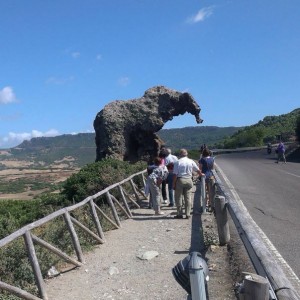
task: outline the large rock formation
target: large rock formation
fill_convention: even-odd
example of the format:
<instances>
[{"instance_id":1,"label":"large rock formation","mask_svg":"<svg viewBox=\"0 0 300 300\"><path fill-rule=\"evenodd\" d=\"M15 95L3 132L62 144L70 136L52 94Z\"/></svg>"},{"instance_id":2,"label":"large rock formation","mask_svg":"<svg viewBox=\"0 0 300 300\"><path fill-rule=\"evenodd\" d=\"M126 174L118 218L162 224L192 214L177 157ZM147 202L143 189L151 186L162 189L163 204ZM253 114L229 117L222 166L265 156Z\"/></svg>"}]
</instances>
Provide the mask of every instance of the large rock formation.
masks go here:
<instances>
[{"instance_id":1,"label":"large rock formation","mask_svg":"<svg viewBox=\"0 0 300 300\"><path fill-rule=\"evenodd\" d=\"M182 115L187 112L195 116L197 123L201 123L200 114L200 107L194 99L189 93L183 93L169 89L163 86L157 86L147 90L141 98L124 101L117 100L110 103L103 108L97 115L94 121L94 127L96 135L95 139L97 148L96 162L106 157L111 157L123 160L135 161L142 160L148 160L157 155L162 142L156 134L164 125L168 121L172 120L174 116Z\"/></svg>"}]
</instances>

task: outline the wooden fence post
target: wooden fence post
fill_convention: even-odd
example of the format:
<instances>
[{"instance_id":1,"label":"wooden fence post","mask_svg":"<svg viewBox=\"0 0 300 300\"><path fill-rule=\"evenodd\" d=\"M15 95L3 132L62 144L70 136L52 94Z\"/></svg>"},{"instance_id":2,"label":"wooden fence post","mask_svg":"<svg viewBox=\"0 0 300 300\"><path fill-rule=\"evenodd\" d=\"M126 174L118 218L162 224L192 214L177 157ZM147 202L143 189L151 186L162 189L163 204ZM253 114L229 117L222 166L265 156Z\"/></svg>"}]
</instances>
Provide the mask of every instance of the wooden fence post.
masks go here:
<instances>
[{"instance_id":1,"label":"wooden fence post","mask_svg":"<svg viewBox=\"0 0 300 300\"><path fill-rule=\"evenodd\" d=\"M24 235L23 235L30 262L34 273L34 275L39 292L40 296L45 300L48 300L48 297L46 293L45 284L42 275L38 260L36 254L33 242L30 231L26 231Z\"/></svg>"},{"instance_id":2,"label":"wooden fence post","mask_svg":"<svg viewBox=\"0 0 300 300\"><path fill-rule=\"evenodd\" d=\"M137 191L133 181L134 180L130 179L130 183L134 193L137 201L141 200L140 199L140 198Z\"/></svg>"},{"instance_id":3,"label":"wooden fence post","mask_svg":"<svg viewBox=\"0 0 300 300\"><path fill-rule=\"evenodd\" d=\"M79 240L75 230L72 222L70 216L69 212L67 212L64 214L64 218L67 226L70 233L73 244L78 260L79 261L82 263L84 263L85 262Z\"/></svg>"},{"instance_id":4,"label":"wooden fence post","mask_svg":"<svg viewBox=\"0 0 300 300\"><path fill-rule=\"evenodd\" d=\"M146 181L143 173L141 175L142 177L143 185L145 188L146 182Z\"/></svg>"},{"instance_id":5,"label":"wooden fence post","mask_svg":"<svg viewBox=\"0 0 300 300\"><path fill-rule=\"evenodd\" d=\"M96 226L96 229L99 236L104 242L105 238L102 228L102 227L99 220L95 207L95 202L94 204L93 199L91 199L89 203L90 209L91 210L92 218Z\"/></svg>"},{"instance_id":6,"label":"wooden fence post","mask_svg":"<svg viewBox=\"0 0 300 300\"><path fill-rule=\"evenodd\" d=\"M125 207L127 211L131 218L132 218L132 214L127 202L127 201L122 188L120 184L118 187L118 189L120 194Z\"/></svg>"},{"instance_id":7,"label":"wooden fence post","mask_svg":"<svg viewBox=\"0 0 300 300\"><path fill-rule=\"evenodd\" d=\"M217 196L219 195L215 196L215 208L217 225L220 245L222 246L226 244L230 241L230 234L228 221L228 217L226 205L224 196Z\"/></svg>"},{"instance_id":8,"label":"wooden fence post","mask_svg":"<svg viewBox=\"0 0 300 300\"><path fill-rule=\"evenodd\" d=\"M110 194L108 191L106 194L106 197L110 206L112 210L113 215L116 222L119 227L122 227L121 223L119 218L115 207Z\"/></svg>"}]
</instances>

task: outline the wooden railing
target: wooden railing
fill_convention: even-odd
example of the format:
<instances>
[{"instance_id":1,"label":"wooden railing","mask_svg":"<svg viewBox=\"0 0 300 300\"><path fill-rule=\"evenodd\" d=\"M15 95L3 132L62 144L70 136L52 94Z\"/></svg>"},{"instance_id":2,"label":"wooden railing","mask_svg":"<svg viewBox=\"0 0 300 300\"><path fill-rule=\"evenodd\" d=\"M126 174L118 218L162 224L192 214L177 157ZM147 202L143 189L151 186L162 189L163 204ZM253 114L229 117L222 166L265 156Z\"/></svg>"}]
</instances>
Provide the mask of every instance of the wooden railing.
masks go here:
<instances>
[{"instance_id":1,"label":"wooden railing","mask_svg":"<svg viewBox=\"0 0 300 300\"><path fill-rule=\"evenodd\" d=\"M23 237L29 259L35 279L36 285L39 293L38 297L20 288L1 281L0 282L0 289L4 290L23 299L33 300L42 299L46 300L48 299L44 280L36 253L35 244L39 245L55 254L65 261L77 267L84 265L84 257L80 242L74 224L94 239L101 244L105 242L105 238L98 214L99 214L116 228L120 228L121 224L118 211L122 212L127 218L131 218L132 216L128 201L132 203L135 208L140 208L138 201L146 197L142 189L139 189L134 181L141 175L145 186L145 176L146 170L134 174L120 182L114 184L74 205L58 210L39 220L25 226L6 237L0 240L0 249L20 237ZM40 238L33 234L32 230L41 226L55 219L60 216L63 216L67 228L70 234L72 243L77 259L74 258ZM84 206L89 204L90 212L90 216L96 227L97 235L70 214L73 211ZM101 196L105 196L112 213L113 221L94 201ZM120 200L113 196L111 190L118 189ZM130 183L131 191L127 193L123 186L126 183Z\"/></svg>"}]
</instances>

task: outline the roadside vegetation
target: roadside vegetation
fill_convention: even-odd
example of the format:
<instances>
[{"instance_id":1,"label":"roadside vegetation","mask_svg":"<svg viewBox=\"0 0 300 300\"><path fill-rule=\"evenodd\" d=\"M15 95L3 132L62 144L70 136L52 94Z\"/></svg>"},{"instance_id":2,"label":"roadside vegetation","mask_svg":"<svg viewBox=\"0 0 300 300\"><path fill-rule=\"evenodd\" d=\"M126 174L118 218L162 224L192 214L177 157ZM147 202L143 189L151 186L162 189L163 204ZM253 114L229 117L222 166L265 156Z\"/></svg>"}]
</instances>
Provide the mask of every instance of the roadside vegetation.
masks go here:
<instances>
[{"instance_id":1,"label":"roadside vegetation","mask_svg":"<svg viewBox=\"0 0 300 300\"><path fill-rule=\"evenodd\" d=\"M18 229L64 207L77 203L115 183L121 181L133 174L145 169L146 163L129 164L131 163L111 159L107 159L99 162L89 164L84 167L77 173L72 175L62 184L60 193L56 194L47 193L41 195L36 199L27 201L9 200L4 200L0 201L0 239L4 238ZM17 240L0 249L0 262L1 280L9 284L12 284L37 295L37 291L33 275L22 238L18 238ZM34 230L34 234L45 240L49 243L72 256L73 252L71 245L71 238L65 226L63 218L58 218ZM53 266L62 269L69 267L63 261L48 251L38 245L36 249L40 264L43 276L47 277L48 270ZM92 219L87 217L89 214L89 207L87 205L72 212L72 216L96 233ZM81 246L85 250L90 249L96 243L93 239L81 230L78 231ZM112 218L111 212L104 198L99 197L95 202L104 211ZM102 227L104 231L110 230L112 226L105 218L99 216ZM0 290L0 299L19 299Z\"/></svg>"},{"instance_id":2,"label":"roadside vegetation","mask_svg":"<svg viewBox=\"0 0 300 300\"><path fill-rule=\"evenodd\" d=\"M265 145L267 142L275 143L281 140L285 142L290 141L294 141L297 130L297 121L299 118L300 113L300 109L296 109L290 113L277 116L267 116L261 121L254 125L245 127L244 129L238 131L218 145L217 144L218 148L233 148L252 147Z\"/></svg>"},{"instance_id":3,"label":"roadside vegetation","mask_svg":"<svg viewBox=\"0 0 300 300\"><path fill-rule=\"evenodd\" d=\"M295 131L297 140L300 145L300 114L299 114L296 121L296 127Z\"/></svg>"}]
</instances>

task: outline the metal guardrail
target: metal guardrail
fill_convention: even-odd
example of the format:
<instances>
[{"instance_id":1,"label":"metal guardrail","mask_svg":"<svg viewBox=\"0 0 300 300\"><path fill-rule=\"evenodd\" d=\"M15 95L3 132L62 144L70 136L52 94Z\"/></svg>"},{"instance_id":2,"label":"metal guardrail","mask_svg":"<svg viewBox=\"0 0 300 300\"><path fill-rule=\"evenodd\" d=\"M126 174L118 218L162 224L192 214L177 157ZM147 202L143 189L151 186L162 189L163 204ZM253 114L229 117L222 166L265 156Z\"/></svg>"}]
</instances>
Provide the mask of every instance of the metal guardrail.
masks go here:
<instances>
[{"instance_id":1,"label":"metal guardrail","mask_svg":"<svg viewBox=\"0 0 300 300\"><path fill-rule=\"evenodd\" d=\"M101 244L105 242L105 238L98 215L101 215L116 228L120 228L121 224L115 204L118 206L119 210L123 212L130 219L132 216L128 203L128 201L132 202L135 207L140 208L137 202L142 197L147 199L146 195L138 189L134 181L138 176L142 176L144 187L146 182L144 176L146 170L134 174L122 181L114 184L74 205L61 209L39 220L25 226L4 238L0 240L0 248L5 246L18 238L23 237L27 251L29 260L34 274L36 284L39 293L39 297L17 287L4 282L0 280L0 289L4 290L23 299L34 300L42 299L48 300L45 284L35 249L35 243L54 253L67 262L78 267L82 266L84 262L84 257L74 224ZM60 216L63 216L66 226L70 233L72 242L77 258L75 259L57 248L36 236L31 231L55 219ZM97 234L94 233L73 217L70 213L75 210L88 204L90 208L90 216L94 223L96 228ZM104 194L111 209L114 220L107 216L93 201ZM122 185L129 182L135 199L125 191ZM123 204L109 192L117 188Z\"/></svg>"},{"instance_id":2,"label":"metal guardrail","mask_svg":"<svg viewBox=\"0 0 300 300\"><path fill-rule=\"evenodd\" d=\"M243 242L252 263L258 275L268 279L270 284L270 299L287 300L289 299L294 300L299 300L300 296L293 285L288 278L278 262L278 258L272 253L266 244L262 235L263 233L251 217L244 205L240 203L233 197L230 194L223 184L218 174L218 171L214 171L218 192L224 196L226 200L226 207L235 225L240 237Z\"/></svg>"}]
</instances>

